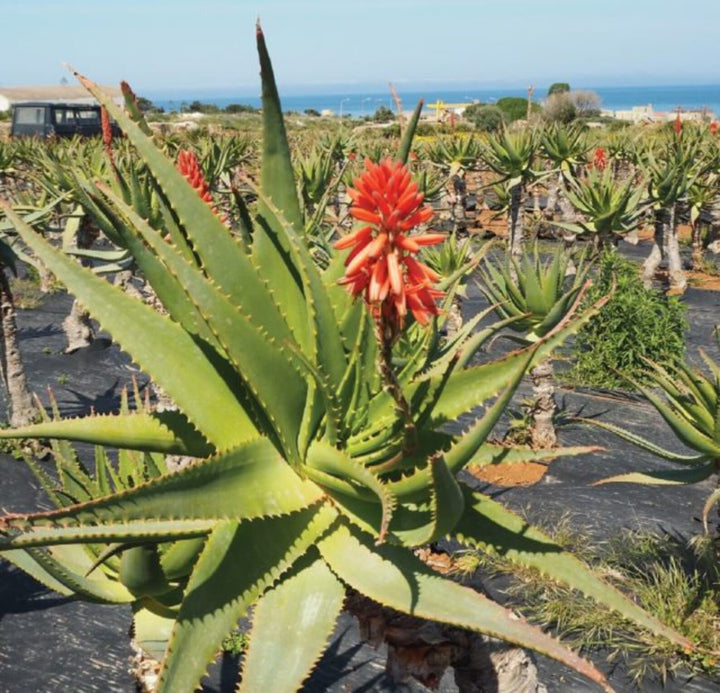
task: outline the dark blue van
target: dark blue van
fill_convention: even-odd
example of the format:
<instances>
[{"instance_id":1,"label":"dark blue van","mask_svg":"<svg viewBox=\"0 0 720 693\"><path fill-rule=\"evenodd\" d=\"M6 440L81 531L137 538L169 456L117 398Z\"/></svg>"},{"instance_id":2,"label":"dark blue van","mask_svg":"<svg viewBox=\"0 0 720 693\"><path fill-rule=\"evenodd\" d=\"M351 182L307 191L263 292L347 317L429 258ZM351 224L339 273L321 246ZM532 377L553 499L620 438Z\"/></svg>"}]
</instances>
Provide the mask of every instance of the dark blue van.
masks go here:
<instances>
[{"instance_id":1,"label":"dark blue van","mask_svg":"<svg viewBox=\"0 0 720 693\"><path fill-rule=\"evenodd\" d=\"M75 104L40 102L28 102L15 105L13 111L11 135L15 137L31 136L46 137L98 136L102 133L101 122L101 111L100 106ZM120 136L120 131L115 123L111 125L114 136Z\"/></svg>"}]
</instances>

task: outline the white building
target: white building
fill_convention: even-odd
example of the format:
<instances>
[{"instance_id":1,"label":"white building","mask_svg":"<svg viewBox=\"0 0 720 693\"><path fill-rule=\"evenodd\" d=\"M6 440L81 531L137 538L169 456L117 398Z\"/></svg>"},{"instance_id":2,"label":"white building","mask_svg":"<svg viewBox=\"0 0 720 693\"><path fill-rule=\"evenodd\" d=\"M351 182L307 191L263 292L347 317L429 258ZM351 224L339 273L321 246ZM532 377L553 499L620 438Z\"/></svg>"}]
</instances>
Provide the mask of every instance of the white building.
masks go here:
<instances>
[{"instance_id":1,"label":"white building","mask_svg":"<svg viewBox=\"0 0 720 693\"><path fill-rule=\"evenodd\" d=\"M74 103L86 105L93 105L98 103L87 91L84 87L72 85L59 85L55 86L26 86L6 87L0 86L0 112L7 112L14 104L26 102L45 102ZM111 95L118 105L123 102L121 90L117 87L102 86L103 91Z\"/></svg>"}]
</instances>

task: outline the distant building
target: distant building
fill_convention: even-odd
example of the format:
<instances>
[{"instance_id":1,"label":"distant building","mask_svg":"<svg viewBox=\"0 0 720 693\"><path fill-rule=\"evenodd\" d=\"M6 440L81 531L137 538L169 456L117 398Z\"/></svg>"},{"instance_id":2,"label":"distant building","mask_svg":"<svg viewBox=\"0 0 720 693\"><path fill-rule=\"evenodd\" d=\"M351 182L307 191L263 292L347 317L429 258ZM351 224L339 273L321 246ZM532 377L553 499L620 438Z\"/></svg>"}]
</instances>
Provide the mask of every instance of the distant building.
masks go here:
<instances>
[{"instance_id":1,"label":"distant building","mask_svg":"<svg viewBox=\"0 0 720 693\"><path fill-rule=\"evenodd\" d=\"M87 91L84 87L71 85L59 85L55 86L26 86L6 87L0 86L0 112L7 112L14 104L26 102L45 102L74 103L86 105L93 105L98 103ZM111 95L118 104L122 103L123 99L121 91L118 87L102 86L103 91Z\"/></svg>"},{"instance_id":2,"label":"distant building","mask_svg":"<svg viewBox=\"0 0 720 693\"><path fill-rule=\"evenodd\" d=\"M605 109L600 112L602 116L639 123L666 122L675 120L679 114L681 121L693 121L697 122L713 120L714 114L706 109L700 110L692 110L654 111L652 104L640 106L635 106L630 109L620 110L609 110Z\"/></svg>"}]
</instances>

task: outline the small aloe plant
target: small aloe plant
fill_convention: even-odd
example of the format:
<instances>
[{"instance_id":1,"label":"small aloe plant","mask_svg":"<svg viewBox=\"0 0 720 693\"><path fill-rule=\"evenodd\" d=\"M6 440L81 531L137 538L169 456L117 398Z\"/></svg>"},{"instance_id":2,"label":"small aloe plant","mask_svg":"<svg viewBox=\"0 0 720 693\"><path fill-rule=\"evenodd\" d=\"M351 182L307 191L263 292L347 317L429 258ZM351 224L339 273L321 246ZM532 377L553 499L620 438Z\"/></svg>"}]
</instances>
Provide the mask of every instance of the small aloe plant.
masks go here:
<instances>
[{"instance_id":1,"label":"small aloe plant","mask_svg":"<svg viewBox=\"0 0 720 693\"><path fill-rule=\"evenodd\" d=\"M557 223L561 227L578 234L585 234L592 238L597 251L615 247L620 239L636 229L645 210L643 189L632 180L619 181L609 167L599 171L597 167L584 178L571 180L567 189L567 196L574 207L584 218L574 223Z\"/></svg>"},{"instance_id":2,"label":"small aloe plant","mask_svg":"<svg viewBox=\"0 0 720 693\"><path fill-rule=\"evenodd\" d=\"M658 485L684 484L701 482L720 472L720 365L702 350L701 355L709 372L682 363L662 366L648 361L648 375L651 386L645 386L633 380L633 384L657 410L681 443L695 453L691 454L677 453L667 450L636 434L598 419L582 419L586 423L603 428L636 445L662 458L681 465L679 469L622 474L605 479L598 483L622 482ZM704 515L706 526L708 513L713 504L720 502L720 487L708 497Z\"/></svg>"},{"instance_id":3,"label":"small aloe plant","mask_svg":"<svg viewBox=\"0 0 720 693\"><path fill-rule=\"evenodd\" d=\"M536 244L533 252L519 262L508 254L505 264L487 259L480 265L481 289L499 316L504 319L511 330L521 334L523 340L531 343L540 340L557 328L560 323L576 310L589 284L588 275L592 265L581 257L570 282L566 279L572 259L567 252L558 250L544 262ZM550 357L544 359L529 372L533 383L533 401L529 411L533 419L532 436L533 446L537 448L551 448L557 445L557 437L553 422L557 409L554 394L554 378L552 361Z\"/></svg>"},{"instance_id":4,"label":"small aloe plant","mask_svg":"<svg viewBox=\"0 0 720 693\"><path fill-rule=\"evenodd\" d=\"M450 346L430 358L437 312L436 275L414 257L422 244L436 242L435 234L414 234L414 227L430 217L403 163L409 150L410 127L397 163L370 164L354 184L353 217L365 224L339 241L341 252L321 271L309 255L278 95L264 38L258 25L257 37L263 88L264 140L257 212L244 215L242 233L232 233L137 124L87 79L79 77L125 131L174 214L174 225L156 230L108 186L98 186L97 198L167 310L166 316L131 298L50 246L5 205L6 212L27 244L88 307L143 369L175 400L177 412L122 411L116 415L49 421L3 433L4 437L44 437L85 442L153 455L186 455L196 458L194 465L59 510L0 517L0 551L44 557L44 547L99 543L114 547L99 558L126 566L113 584L173 623L156 634L165 649L157 691L194 691L223 640L252 609L252 622L239 691L293 691L301 685L326 646L349 588L398 611L492 635L544 653L573 667L607 689L605 678L593 665L481 594L435 573L413 551L446 535L499 552L585 593L684 648L690 643L598 578L580 561L496 501L463 485L455 476L469 462L477 463L487 436L511 398L525 370L583 324L595 309L561 323L533 344L494 362L468 366L471 356L493 331L465 329ZM428 331L398 368L392 351L412 321ZM463 435L450 435L443 426L497 395ZM185 550L182 570L167 571L167 555Z\"/></svg>"}]
</instances>

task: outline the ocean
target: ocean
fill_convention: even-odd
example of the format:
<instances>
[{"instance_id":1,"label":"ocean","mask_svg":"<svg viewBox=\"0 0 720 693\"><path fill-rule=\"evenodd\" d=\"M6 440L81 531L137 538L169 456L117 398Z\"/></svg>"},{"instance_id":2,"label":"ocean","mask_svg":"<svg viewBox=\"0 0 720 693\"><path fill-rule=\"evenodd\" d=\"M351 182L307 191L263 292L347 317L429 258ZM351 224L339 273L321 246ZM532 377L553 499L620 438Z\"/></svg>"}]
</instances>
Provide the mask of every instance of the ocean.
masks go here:
<instances>
[{"instance_id":1,"label":"ocean","mask_svg":"<svg viewBox=\"0 0 720 693\"><path fill-rule=\"evenodd\" d=\"M599 96L602 109L623 110L636 106L652 105L655 111L673 111L679 107L684 110L705 109L720 116L720 85L692 85L688 86L670 85L666 86L628 87L581 87L595 92ZM318 111L329 110L336 114L348 114L358 117L372 114L382 105L395 110L393 101L389 91L359 92L356 87L348 87L345 92L339 89L330 94L289 94L281 97L283 110L301 113L310 108ZM195 100L223 108L230 104L245 104L255 107L260 107L260 98L244 95L232 90L184 89L175 91L141 92L144 96L168 111L177 111ZM397 88L405 111L412 110L420 98L424 98L426 106L439 100L448 103L466 103L478 100L483 103L493 103L500 98L508 96L528 96L524 89L489 88L485 89L451 89L405 90ZM541 101L546 90L536 89L535 99Z\"/></svg>"}]
</instances>

